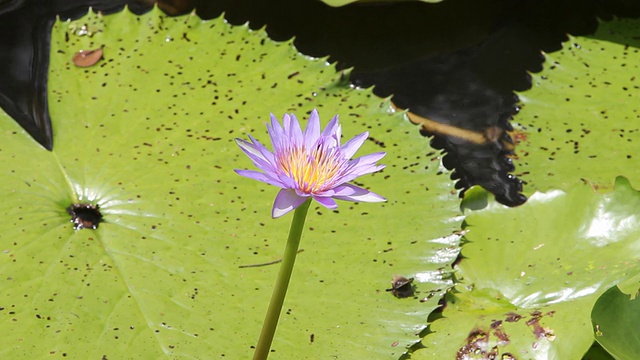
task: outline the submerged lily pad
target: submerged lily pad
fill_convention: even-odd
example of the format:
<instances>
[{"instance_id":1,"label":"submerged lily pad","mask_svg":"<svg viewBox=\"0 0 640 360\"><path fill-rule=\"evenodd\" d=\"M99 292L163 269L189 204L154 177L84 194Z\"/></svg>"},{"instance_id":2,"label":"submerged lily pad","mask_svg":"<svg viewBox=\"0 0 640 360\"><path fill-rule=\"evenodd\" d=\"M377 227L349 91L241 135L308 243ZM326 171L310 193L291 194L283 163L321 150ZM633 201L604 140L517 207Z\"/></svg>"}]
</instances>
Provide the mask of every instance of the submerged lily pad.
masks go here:
<instances>
[{"instance_id":1,"label":"submerged lily pad","mask_svg":"<svg viewBox=\"0 0 640 360\"><path fill-rule=\"evenodd\" d=\"M556 191L534 194L526 204L518 208L510 209L492 202L485 209L473 212L466 219L464 242L456 275L459 281L447 295L440 317L433 313L428 333L421 343L427 348L416 351L413 358L450 358L489 359L493 353L498 358L543 358L578 359L587 351L593 342L593 334L590 317L592 308L599 296L612 286L640 274L640 218L636 211L640 205L640 193L632 188L626 178L618 178L613 193L598 194L588 185L577 186L566 192ZM463 204L469 208L474 204Z\"/></svg>"},{"instance_id":2,"label":"submerged lily pad","mask_svg":"<svg viewBox=\"0 0 640 360\"><path fill-rule=\"evenodd\" d=\"M237 176L232 169L252 166L232 140L249 133L266 142L268 113L296 112L300 119L316 107L325 123L338 112L346 138L367 130L371 136L361 152L385 151L387 168L358 182L389 199L383 204L341 203L335 212L312 206L273 350L280 359L302 359L312 352L319 358L398 358L415 339L449 282L446 268L458 253L459 204L441 165L439 155L430 149L414 125L369 91L350 88L344 78L322 60L299 55L290 43L272 43L263 32L228 25L221 19L203 21L195 16L168 18L156 10L139 17L126 11L107 16L92 14L73 22L57 22L52 32L49 103L54 132L53 152L44 149L4 114L0 114L3 201L0 208L3 219L1 232L0 334L6 344L0 351L3 358L38 358L52 355L71 358L204 358L248 358L256 341L277 271L277 265L263 265L280 258L289 224L287 219L270 220L270 207L278 189ZM97 229L76 230L66 209L74 204L99 208L102 218ZM395 275L414 277L415 295L400 300L387 291ZM74 66L74 53L101 48L104 57L91 67Z\"/></svg>"}]
</instances>

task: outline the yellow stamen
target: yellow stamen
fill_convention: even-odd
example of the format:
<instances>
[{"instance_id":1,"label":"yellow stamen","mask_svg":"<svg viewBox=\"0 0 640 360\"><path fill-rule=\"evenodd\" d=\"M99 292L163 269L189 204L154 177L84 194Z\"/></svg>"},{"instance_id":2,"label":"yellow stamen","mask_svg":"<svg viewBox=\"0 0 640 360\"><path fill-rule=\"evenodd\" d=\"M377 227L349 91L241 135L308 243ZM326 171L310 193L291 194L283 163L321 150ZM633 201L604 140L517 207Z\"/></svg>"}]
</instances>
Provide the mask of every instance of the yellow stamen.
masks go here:
<instances>
[{"instance_id":1,"label":"yellow stamen","mask_svg":"<svg viewBox=\"0 0 640 360\"><path fill-rule=\"evenodd\" d=\"M306 193L316 193L328 189L333 185L333 181L338 174L341 168L342 159L336 153L335 149L330 149L319 144L310 152L303 146L292 148L278 155L278 165L283 172L294 180L300 190Z\"/></svg>"}]
</instances>

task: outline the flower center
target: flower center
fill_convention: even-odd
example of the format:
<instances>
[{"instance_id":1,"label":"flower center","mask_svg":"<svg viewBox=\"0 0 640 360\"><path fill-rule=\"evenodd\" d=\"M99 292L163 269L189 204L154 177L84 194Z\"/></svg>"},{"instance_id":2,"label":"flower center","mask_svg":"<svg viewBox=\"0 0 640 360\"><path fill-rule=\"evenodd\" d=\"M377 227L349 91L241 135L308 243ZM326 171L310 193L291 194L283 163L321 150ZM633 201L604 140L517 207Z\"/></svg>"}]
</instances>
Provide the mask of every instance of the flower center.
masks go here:
<instances>
[{"instance_id":1,"label":"flower center","mask_svg":"<svg viewBox=\"0 0 640 360\"><path fill-rule=\"evenodd\" d=\"M299 190L310 194L320 192L333 187L337 175L339 175L343 164L343 160L339 148L327 146L325 143L319 142L311 152L303 146L294 146L278 156L278 162L280 169L296 183Z\"/></svg>"}]
</instances>

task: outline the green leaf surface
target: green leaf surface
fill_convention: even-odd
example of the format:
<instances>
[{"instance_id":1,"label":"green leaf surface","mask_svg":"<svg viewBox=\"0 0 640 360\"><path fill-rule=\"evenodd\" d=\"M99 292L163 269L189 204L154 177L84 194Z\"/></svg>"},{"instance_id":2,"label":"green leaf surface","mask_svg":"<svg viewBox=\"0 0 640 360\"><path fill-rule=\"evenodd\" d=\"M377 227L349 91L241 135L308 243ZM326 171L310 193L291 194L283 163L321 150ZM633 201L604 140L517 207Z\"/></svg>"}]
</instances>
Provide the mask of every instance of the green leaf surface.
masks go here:
<instances>
[{"instance_id":1,"label":"green leaf surface","mask_svg":"<svg viewBox=\"0 0 640 360\"><path fill-rule=\"evenodd\" d=\"M601 296L593 307L592 316L592 320L596 333L596 339L598 343L618 360L631 360L640 358L640 335L637 331L637 325L640 321L640 298L631 299L629 295L624 294L616 285L608 290Z\"/></svg>"},{"instance_id":2,"label":"green leaf surface","mask_svg":"<svg viewBox=\"0 0 640 360\"><path fill-rule=\"evenodd\" d=\"M524 190L530 192L554 189L567 189L577 182L584 181L599 189L610 190L613 184L610 180L622 174L635 184L640 182L640 169L637 165L639 155L640 111L637 105L640 101L640 41L638 31L640 19L619 19L609 22L602 22L593 37L570 37L561 51L545 54L546 62L543 72L532 74L533 87L528 91L519 94L524 106L521 112L515 117L516 138L520 140L516 150L518 157L515 161L517 175L527 182Z\"/></svg>"},{"instance_id":3,"label":"green leaf surface","mask_svg":"<svg viewBox=\"0 0 640 360\"><path fill-rule=\"evenodd\" d=\"M640 274L640 219L636 211L640 206L640 193L632 188L626 178L618 178L613 192L601 195L585 184L573 188L567 192L554 191L534 194L526 204L517 208L507 208L492 201L485 209L473 212L466 219L464 243L456 275L459 282L446 297L446 304L440 318L430 323L429 332L422 342L426 348L416 352L416 358L456 358L489 359L492 353L509 358L580 359L594 341L590 318L592 306L599 296L613 285ZM483 200L477 195L464 201ZM473 204L464 203L465 208L474 208Z\"/></svg>"},{"instance_id":4,"label":"green leaf surface","mask_svg":"<svg viewBox=\"0 0 640 360\"><path fill-rule=\"evenodd\" d=\"M598 342L594 341L593 345L591 347L587 352L582 359L583 360L615 360L607 351L602 348Z\"/></svg>"},{"instance_id":5,"label":"green leaf surface","mask_svg":"<svg viewBox=\"0 0 640 360\"><path fill-rule=\"evenodd\" d=\"M265 123L270 113L296 112L300 119L317 107L324 124L338 112L346 138L368 130L371 135L360 154L386 150L386 170L356 181L389 199L381 204L340 203L334 212L312 204L289 291L273 348L278 359L323 358L398 358L416 338L444 290L451 284L446 269L458 253L459 206L437 155L408 120L368 90L353 89L326 61L302 57L289 43L272 43L264 32L229 26L221 19L203 21L194 16L168 18L156 10L139 17L126 11L107 16L92 14L72 22L57 22L53 28L49 84L49 101L54 133L54 151L45 151L5 114L0 114L3 201L1 205L0 316L1 357L8 359L72 358L107 359L173 359L250 358L278 270L277 265L239 267L274 261L281 258L290 218L271 220L270 211L277 189L236 175L232 169L252 167L232 139L250 134L267 142ZM95 230L74 230L65 209L77 201L99 205L105 221ZM386 290L395 274L415 278L416 296L399 300ZM92 67L78 68L71 61L76 51L103 48L104 58Z\"/></svg>"},{"instance_id":6,"label":"green leaf surface","mask_svg":"<svg viewBox=\"0 0 640 360\"><path fill-rule=\"evenodd\" d=\"M467 192L461 208L473 211L466 221L464 244L456 276L460 281L445 298L446 307L432 315L429 329L422 341L423 349L415 352L412 358L463 358L474 359L505 358L580 359L594 341L590 315L595 300L607 289L619 283L630 292L637 291L640 272L640 247L637 210L640 205L638 194L628 183L639 184L640 174L634 162L637 154L638 102L640 51L637 36L638 20L616 20L601 25L593 37L571 37L562 51L546 54L547 64L541 73L532 75L534 87L519 95L525 107L516 118L515 138L519 140L516 163L518 175L527 182L525 189L534 193L526 204L516 209L508 209L488 199L484 190L472 189ZM620 175L626 176L616 180L614 191L612 179ZM597 190L606 190L607 195L598 195Z\"/></svg>"}]
</instances>

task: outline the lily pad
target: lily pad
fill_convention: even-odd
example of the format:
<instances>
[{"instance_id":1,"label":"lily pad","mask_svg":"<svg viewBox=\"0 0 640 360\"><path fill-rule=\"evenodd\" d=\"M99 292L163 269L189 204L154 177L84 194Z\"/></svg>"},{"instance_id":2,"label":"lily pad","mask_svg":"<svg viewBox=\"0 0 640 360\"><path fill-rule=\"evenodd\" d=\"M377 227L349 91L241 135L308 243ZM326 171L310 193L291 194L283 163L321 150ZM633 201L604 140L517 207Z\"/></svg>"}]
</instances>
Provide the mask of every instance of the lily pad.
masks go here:
<instances>
[{"instance_id":1,"label":"lily pad","mask_svg":"<svg viewBox=\"0 0 640 360\"><path fill-rule=\"evenodd\" d=\"M341 203L335 212L317 206L311 210L273 350L279 359L300 359L312 352L319 358L398 358L415 339L429 313L437 306L437 299L451 283L446 269L458 252L459 205L437 153L431 150L414 125L371 92L349 87L344 72L337 72L323 60L301 56L289 42L274 43L263 32L228 25L221 19L204 21L193 15L170 18L155 10L140 17L125 11L107 16L92 13L75 21L57 21L52 31L49 101L54 135L53 151L46 151L4 113L0 115L3 202L0 206L2 256L0 260L0 335L4 340L2 358L41 358L47 356L95 358L225 358L248 358L255 344L277 271L277 265L263 265L280 258L289 224L287 218L271 220L269 214L277 189L237 176L232 169L252 166L232 140L250 133L264 141L269 113L295 112L300 119L317 107L324 122L339 113L346 138L367 130L371 137L361 152L387 151L385 171L364 178L358 183L388 198L383 204ZM96 229L76 230L66 209L73 204L97 208L103 216ZM401 300L386 291L395 275L414 277L415 295ZM71 62L76 52L101 49L104 55L94 66L80 68Z\"/></svg>"},{"instance_id":2,"label":"lily pad","mask_svg":"<svg viewBox=\"0 0 640 360\"><path fill-rule=\"evenodd\" d=\"M532 74L533 84L531 90L518 94L524 106L521 112L515 117L516 129L515 138L519 140L516 150L518 156L514 161L518 176L527 183L525 191L565 189L580 181L588 182L595 188L607 191L611 189L611 179L623 174L636 184L640 179L640 171L637 165L638 134L640 130L640 111L637 105L640 101L640 41L637 30L640 23L639 19L617 19L609 22L601 22L596 33L590 37L570 37L561 51L545 54L546 62L543 72Z\"/></svg>"},{"instance_id":3,"label":"lily pad","mask_svg":"<svg viewBox=\"0 0 640 360\"><path fill-rule=\"evenodd\" d=\"M640 298L633 298L628 295L623 293L616 285L608 290L599 298L594 307L592 313L592 319L596 334L596 339L600 345L608 351L616 359L634 360L640 358L640 337L637 331L635 331L640 320Z\"/></svg>"},{"instance_id":4,"label":"lily pad","mask_svg":"<svg viewBox=\"0 0 640 360\"><path fill-rule=\"evenodd\" d=\"M598 297L611 287L640 273L640 219L636 211L640 203L640 193L632 188L627 179L618 177L614 190L606 194L599 194L586 184L579 185L566 192L552 191L545 193L535 193L525 205L514 209L491 202L485 209L473 212L466 219L464 242L456 275L459 281L446 297L440 318L433 314L428 333L421 343L427 348L415 352L414 357L418 359L436 355L440 358L490 359L492 354L499 358L543 358L576 359L582 357L592 344L591 310ZM468 200L482 199L477 195ZM464 203L465 207L472 208L472 204Z\"/></svg>"},{"instance_id":5,"label":"lily pad","mask_svg":"<svg viewBox=\"0 0 640 360\"><path fill-rule=\"evenodd\" d=\"M601 347L599 343L596 342L595 341L589 350L584 356L581 360L615 360L606 350Z\"/></svg>"},{"instance_id":6,"label":"lily pad","mask_svg":"<svg viewBox=\"0 0 640 360\"><path fill-rule=\"evenodd\" d=\"M638 81L634 76L640 57L636 35L638 20L616 20L601 25L594 37L571 37L562 51L546 54L547 64L543 72L532 75L534 88L519 95L525 107L517 116L514 137L518 140L516 164L518 176L527 182L525 190L535 192L527 203L518 209L507 209L487 199L485 191L472 188L465 196L462 207L473 212L466 219L464 243L456 275L460 282L446 295L441 312L435 312L421 344L425 348L415 352L413 358L423 357L484 359L493 358L581 358L591 346L593 338L590 315L596 300L608 289L617 284L637 290L637 280L640 270L637 208L640 204L637 191L631 187L640 177L633 163L637 147L634 143L638 117L636 109ZM614 189L611 179L619 175L628 176L616 180Z\"/></svg>"}]
</instances>

